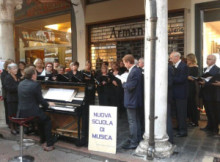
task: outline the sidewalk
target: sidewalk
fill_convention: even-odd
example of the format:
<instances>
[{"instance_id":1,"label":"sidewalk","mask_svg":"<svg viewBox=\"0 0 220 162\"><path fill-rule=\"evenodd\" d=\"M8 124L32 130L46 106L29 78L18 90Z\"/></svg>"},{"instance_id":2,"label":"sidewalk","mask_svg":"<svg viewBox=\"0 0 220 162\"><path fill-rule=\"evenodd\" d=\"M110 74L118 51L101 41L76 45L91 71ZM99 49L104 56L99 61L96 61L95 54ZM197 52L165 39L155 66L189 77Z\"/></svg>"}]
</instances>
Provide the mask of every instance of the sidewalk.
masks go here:
<instances>
[{"instance_id":1,"label":"sidewalk","mask_svg":"<svg viewBox=\"0 0 220 162\"><path fill-rule=\"evenodd\" d=\"M81 161L89 162L98 161L104 161L108 160L110 162L119 161L138 162L142 162L146 160L132 155L134 150L125 150L120 147L123 142L128 135L127 124L126 119L120 120L120 125L118 133L118 139L117 154L113 155L111 154L89 151L87 147L77 147L73 143L65 141L58 141L55 146L57 148L53 151L48 153L42 150L42 149L38 143L39 139L37 136L28 136L25 138L31 138L37 141L35 146L26 149L23 153L34 155L36 161L49 161L58 162ZM174 138L175 145L177 146L175 151L173 155L169 158L163 159L154 159L155 162L212 162L216 159L216 162L220 161L220 137L214 137L200 130L198 126L195 128L188 128L188 136L183 138ZM0 136L3 136L5 138L0 140L0 159L6 159L15 155L17 155L20 153L15 148L19 146L14 147L16 143L15 141L19 139L19 136L15 136L11 135L8 128L0 128ZM200 123L200 127L203 127L205 123L201 121Z\"/></svg>"}]
</instances>

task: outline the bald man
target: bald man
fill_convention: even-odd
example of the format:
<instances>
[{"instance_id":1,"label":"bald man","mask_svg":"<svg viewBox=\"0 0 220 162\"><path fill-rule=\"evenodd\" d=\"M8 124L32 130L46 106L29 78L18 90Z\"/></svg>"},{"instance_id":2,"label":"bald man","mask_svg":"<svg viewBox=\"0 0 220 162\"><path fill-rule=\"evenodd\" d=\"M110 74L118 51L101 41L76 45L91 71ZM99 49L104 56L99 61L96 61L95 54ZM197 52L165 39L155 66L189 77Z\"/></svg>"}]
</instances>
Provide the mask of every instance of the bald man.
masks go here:
<instances>
[{"instance_id":1,"label":"bald man","mask_svg":"<svg viewBox=\"0 0 220 162\"><path fill-rule=\"evenodd\" d=\"M179 58L181 58L181 54L178 52L172 52L170 55L170 60L173 64L174 68L173 83L173 98L175 109L176 107L178 126L178 132L176 135L176 137L183 137L187 136L187 125L186 121L187 117L187 87L188 79L187 81L188 74L188 70L187 65Z\"/></svg>"}]
</instances>

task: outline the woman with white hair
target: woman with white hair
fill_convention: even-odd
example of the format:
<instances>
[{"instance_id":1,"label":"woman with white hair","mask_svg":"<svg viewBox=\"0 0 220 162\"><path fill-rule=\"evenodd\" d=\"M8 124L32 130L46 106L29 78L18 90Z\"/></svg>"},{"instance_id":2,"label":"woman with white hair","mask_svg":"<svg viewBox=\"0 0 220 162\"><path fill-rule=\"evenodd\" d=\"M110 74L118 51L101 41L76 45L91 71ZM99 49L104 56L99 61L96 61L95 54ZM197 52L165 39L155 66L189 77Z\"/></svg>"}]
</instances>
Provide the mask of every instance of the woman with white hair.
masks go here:
<instances>
[{"instance_id":1,"label":"woman with white hair","mask_svg":"<svg viewBox=\"0 0 220 162\"><path fill-rule=\"evenodd\" d=\"M18 67L17 69L17 64L13 63L12 63L7 66L8 71L8 75L5 78L4 82L6 91L7 91L7 100L8 116L16 116L18 105L18 93L17 89L18 89L19 80L16 75L17 75ZM11 122L9 124L11 131L12 134L17 134L16 129L16 124L15 124Z\"/></svg>"},{"instance_id":2,"label":"woman with white hair","mask_svg":"<svg viewBox=\"0 0 220 162\"><path fill-rule=\"evenodd\" d=\"M46 75L43 62L42 59L38 58L36 58L33 64L34 64L34 65L36 69L38 77L39 75L44 76Z\"/></svg>"}]
</instances>

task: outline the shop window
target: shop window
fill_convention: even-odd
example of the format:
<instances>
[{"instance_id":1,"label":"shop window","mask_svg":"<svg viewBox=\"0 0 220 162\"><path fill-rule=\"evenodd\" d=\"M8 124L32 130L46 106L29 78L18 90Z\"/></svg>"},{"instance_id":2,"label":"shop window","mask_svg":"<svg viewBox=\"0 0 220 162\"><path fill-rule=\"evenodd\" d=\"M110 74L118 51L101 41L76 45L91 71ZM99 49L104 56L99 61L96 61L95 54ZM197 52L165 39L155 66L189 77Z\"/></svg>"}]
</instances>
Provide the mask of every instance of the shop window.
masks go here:
<instances>
[{"instance_id":1,"label":"shop window","mask_svg":"<svg viewBox=\"0 0 220 162\"><path fill-rule=\"evenodd\" d=\"M220 68L220 32L219 28L220 24L220 19L219 21L207 22L203 23L203 27L204 31L203 36L203 64L205 68L206 66L206 59L209 54L213 54L216 55L217 59L216 63Z\"/></svg>"},{"instance_id":2,"label":"shop window","mask_svg":"<svg viewBox=\"0 0 220 162\"><path fill-rule=\"evenodd\" d=\"M96 25L90 26L89 30L90 36L90 56L93 66L94 69L99 69L100 65L103 61L107 61L111 64L113 62L120 60L127 54L133 54L136 59L140 59L139 58L144 56L144 22L142 18L139 19L131 21L126 21L118 23L114 23Z\"/></svg>"},{"instance_id":3,"label":"shop window","mask_svg":"<svg viewBox=\"0 0 220 162\"><path fill-rule=\"evenodd\" d=\"M92 65L93 69L99 69L101 68L101 64L105 61L112 62L117 61L116 48L116 42L111 42L109 43L96 43L92 44L91 49L91 55Z\"/></svg>"},{"instance_id":4,"label":"shop window","mask_svg":"<svg viewBox=\"0 0 220 162\"><path fill-rule=\"evenodd\" d=\"M70 14L62 15L34 21L27 22L20 24L16 24L15 28L16 30L16 45L19 50L20 60L24 61L28 64L33 64L33 62L36 58L40 58L46 62L52 62L56 59L58 59L60 63L67 67L72 60L72 45L71 22L71 18Z\"/></svg>"},{"instance_id":5,"label":"shop window","mask_svg":"<svg viewBox=\"0 0 220 162\"><path fill-rule=\"evenodd\" d=\"M179 52L183 55L184 55L184 17L182 12L182 15L174 16L169 16L168 21L168 52L169 54L174 51L178 51Z\"/></svg>"}]
</instances>

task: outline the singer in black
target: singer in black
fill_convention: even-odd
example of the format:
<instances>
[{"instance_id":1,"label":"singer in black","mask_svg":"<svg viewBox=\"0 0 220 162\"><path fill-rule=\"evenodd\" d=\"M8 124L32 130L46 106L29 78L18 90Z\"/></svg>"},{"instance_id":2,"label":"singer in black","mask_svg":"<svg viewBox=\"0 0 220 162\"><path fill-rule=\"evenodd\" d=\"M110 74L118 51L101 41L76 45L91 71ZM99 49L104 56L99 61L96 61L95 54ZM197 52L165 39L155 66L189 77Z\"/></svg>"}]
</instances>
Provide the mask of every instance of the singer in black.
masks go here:
<instances>
[{"instance_id":1,"label":"singer in black","mask_svg":"<svg viewBox=\"0 0 220 162\"><path fill-rule=\"evenodd\" d=\"M67 75L71 82L82 82L82 75L80 71L78 71L79 66L79 62L75 61L76 62L72 62L70 65L71 72L70 70L67 74Z\"/></svg>"},{"instance_id":2,"label":"singer in black","mask_svg":"<svg viewBox=\"0 0 220 162\"><path fill-rule=\"evenodd\" d=\"M122 85L121 80L116 77L119 75L120 75L119 66L116 62L113 62L112 65L112 70L109 74L110 80L111 78L112 88L112 94L113 106L117 106L118 108L118 112L119 116L122 114L123 110L126 110L124 109L123 108L124 88L123 90Z\"/></svg>"},{"instance_id":3,"label":"singer in black","mask_svg":"<svg viewBox=\"0 0 220 162\"><path fill-rule=\"evenodd\" d=\"M97 90L99 98L99 105L112 106L113 106L113 91L112 91L113 89L111 81L111 79L108 73L108 69L107 66L103 65L102 64L101 73L99 76L97 76L98 83Z\"/></svg>"}]
</instances>

